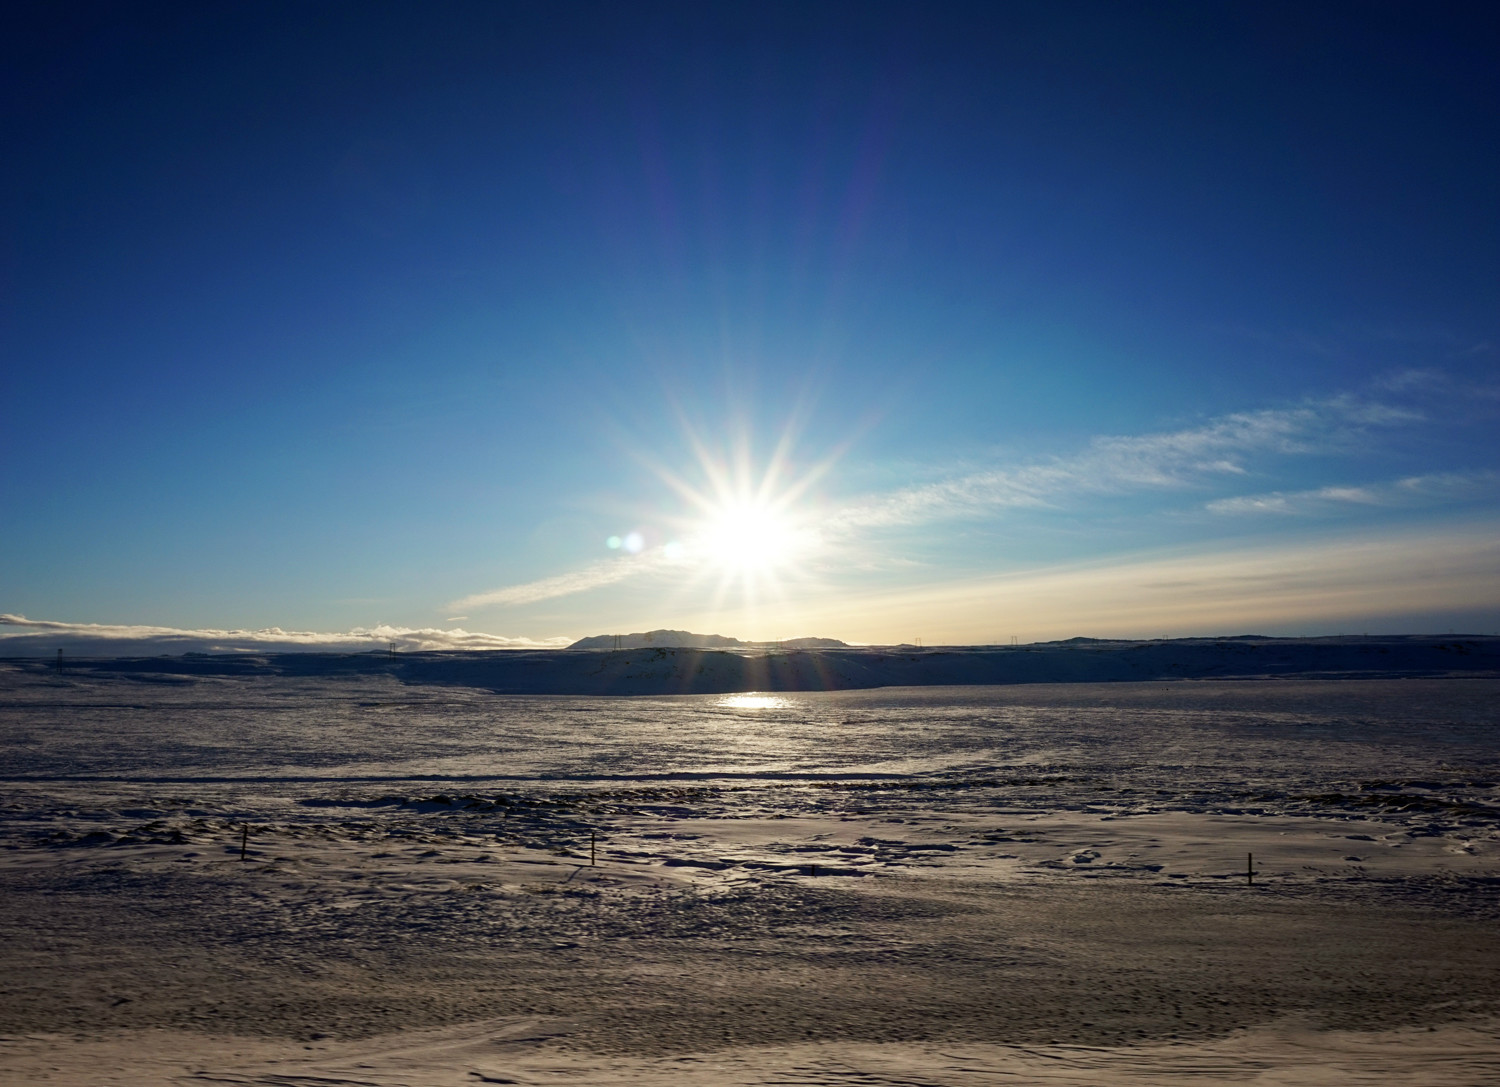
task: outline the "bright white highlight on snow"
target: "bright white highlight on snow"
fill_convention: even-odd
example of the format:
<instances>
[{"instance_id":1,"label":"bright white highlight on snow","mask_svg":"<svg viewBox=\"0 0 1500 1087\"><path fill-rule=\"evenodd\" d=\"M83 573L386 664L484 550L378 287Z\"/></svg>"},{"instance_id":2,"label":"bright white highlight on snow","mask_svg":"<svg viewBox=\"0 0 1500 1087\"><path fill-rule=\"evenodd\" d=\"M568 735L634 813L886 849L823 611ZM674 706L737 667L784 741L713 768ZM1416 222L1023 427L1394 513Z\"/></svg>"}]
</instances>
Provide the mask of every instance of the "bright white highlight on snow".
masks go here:
<instances>
[{"instance_id":1,"label":"bright white highlight on snow","mask_svg":"<svg viewBox=\"0 0 1500 1087\"><path fill-rule=\"evenodd\" d=\"M791 708L792 704L790 700L778 696L751 692L728 696L720 700L717 705L722 708L740 710L770 710Z\"/></svg>"}]
</instances>

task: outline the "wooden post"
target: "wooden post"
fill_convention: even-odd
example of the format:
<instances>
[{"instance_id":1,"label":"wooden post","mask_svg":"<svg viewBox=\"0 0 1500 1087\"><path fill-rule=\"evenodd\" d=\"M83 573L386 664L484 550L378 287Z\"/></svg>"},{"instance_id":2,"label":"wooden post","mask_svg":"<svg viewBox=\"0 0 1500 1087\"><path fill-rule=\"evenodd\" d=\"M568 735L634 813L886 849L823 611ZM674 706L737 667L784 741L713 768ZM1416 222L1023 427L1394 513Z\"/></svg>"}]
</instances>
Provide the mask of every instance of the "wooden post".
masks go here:
<instances>
[{"instance_id":1,"label":"wooden post","mask_svg":"<svg viewBox=\"0 0 1500 1087\"><path fill-rule=\"evenodd\" d=\"M1247 881L1247 886L1253 885L1253 854L1247 851L1247 867L1246 871Z\"/></svg>"},{"instance_id":2,"label":"wooden post","mask_svg":"<svg viewBox=\"0 0 1500 1087\"><path fill-rule=\"evenodd\" d=\"M596 832L591 831L590 862L590 866L596 866Z\"/></svg>"},{"instance_id":3,"label":"wooden post","mask_svg":"<svg viewBox=\"0 0 1500 1087\"><path fill-rule=\"evenodd\" d=\"M248 832L248 824L243 826L242 841L242 845L240 857L241 861L245 862L247 858Z\"/></svg>"}]
</instances>

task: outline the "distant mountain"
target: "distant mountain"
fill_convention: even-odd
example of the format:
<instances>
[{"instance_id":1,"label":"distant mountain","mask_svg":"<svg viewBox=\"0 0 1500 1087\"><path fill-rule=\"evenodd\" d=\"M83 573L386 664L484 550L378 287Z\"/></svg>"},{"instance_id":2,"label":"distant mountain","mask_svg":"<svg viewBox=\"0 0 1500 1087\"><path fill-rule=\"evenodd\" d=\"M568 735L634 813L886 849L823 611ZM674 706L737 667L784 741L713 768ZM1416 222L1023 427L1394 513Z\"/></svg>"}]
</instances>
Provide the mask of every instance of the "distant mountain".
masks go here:
<instances>
[{"instance_id":1,"label":"distant mountain","mask_svg":"<svg viewBox=\"0 0 1500 1087\"><path fill-rule=\"evenodd\" d=\"M590 636L574 642L568 649L632 649L661 647L666 648L754 648L772 645L798 649L821 648L847 648L847 644L836 639L807 637L772 643L755 643L724 636L663 629L640 633Z\"/></svg>"},{"instance_id":2,"label":"distant mountain","mask_svg":"<svg viewBox=\"0 0 1500 1087\"><path fill-rule=\"evenodd\" d=\"M583 638L570 645L568 649L630 649L659 647L688 648L731 648L745 645L739 639L710 634L706 635L677 630L658 629L650 632L613 635L601 635Z\"/></svg>"}]
</instances>

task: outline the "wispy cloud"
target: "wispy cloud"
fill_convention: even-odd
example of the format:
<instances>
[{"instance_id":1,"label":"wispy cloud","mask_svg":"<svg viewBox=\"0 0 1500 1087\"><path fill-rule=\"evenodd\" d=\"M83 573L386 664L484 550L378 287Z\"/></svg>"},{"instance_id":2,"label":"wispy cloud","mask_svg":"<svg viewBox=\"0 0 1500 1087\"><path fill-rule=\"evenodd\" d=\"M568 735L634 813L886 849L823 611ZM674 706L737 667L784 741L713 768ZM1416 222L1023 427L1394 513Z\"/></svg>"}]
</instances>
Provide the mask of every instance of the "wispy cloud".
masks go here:
<instances>
[{"instance_id":1,"label":"wispy cloud","mask_svg":"<svg viewBox=\"0 0 1500 1087\"><path fill-rule=\"evenodd\" d=\"M466 610L492 605L523 605L597 588L636 576L657 571L674 562L658 550L636 555L623 555L615 559L599 561L572 572L470 595L451 602L447 606L449 610Z\"/></svg>"},{"instance_id":2,"label":"wispy cloud","mask_svg":"<svg viewBox=\"0 0 1500 1087\"><path fill-rule=\"evenodd\" d=\"M1494 491L1500 484L1500 474L1491 470L1463 473L1439 473L1406 477L1388 482L1350 486L1330 486L1293 492L1277 492L1225 498L1207 503L1205 508L1214 513L1233 515L1269 514L1295 516L1317 515L1357 507L1402 508L1469 500Z\"/></svg>"},{"instance_id":3,"label":"wispy cloud","mask_svg":"<svg viewBox=\"0 0 1500 1087\"><path fill-rule=\"evenodd\" d=\"M1197 427L1137 436L1100 436L1078 454L1015 467L998 468L875 496L851 503L828 518L824 526L831 531L918 524L944 519L982 515L1002 508L1051 506L1074 494L1125 494L1133 491L1187 487L1211 478L1247 475L1247 462L1258 456L1307 454L1344 448L1368 428L1420 421L1418 412L1348 395L1283 409L1230 414Z\"/></svg>"},{"instance_id":4,"label":"wispy cloud","mask_svg":"<svg viewBox=\"0 0 1500 1087\"><path fill-rule=\"evenodd\" d=\"M33 620L20 615L0 614L0 627L15 628L0 631L0 656L54 651L58 647L119 653L294 651L364 651L387 648L392 642L401 651L522 649L559 647L571 641L564 637L549 639L513 638L459 629L417 629L384 625L341 632L287 631L276 627L254 630L187 629L145 625L120 625Z\"/></svg>"},{"instance_id":5,"label":"wispy cloud","mask_svg":"<svg viewBox=\"0 0 1500 1087\"><path fill-rule=\"evenodd\" d=\"M1275 514L1292 515L1324 512L1334 507L1355 505L1376 506L1383 504L1375 488L1363 487L1327 487L1290 493L1274 492L1257 495L1231 497L1208 502L1205 508L1214 513L1239 515L1254 514Z\"/></svg>"}]
</instances>

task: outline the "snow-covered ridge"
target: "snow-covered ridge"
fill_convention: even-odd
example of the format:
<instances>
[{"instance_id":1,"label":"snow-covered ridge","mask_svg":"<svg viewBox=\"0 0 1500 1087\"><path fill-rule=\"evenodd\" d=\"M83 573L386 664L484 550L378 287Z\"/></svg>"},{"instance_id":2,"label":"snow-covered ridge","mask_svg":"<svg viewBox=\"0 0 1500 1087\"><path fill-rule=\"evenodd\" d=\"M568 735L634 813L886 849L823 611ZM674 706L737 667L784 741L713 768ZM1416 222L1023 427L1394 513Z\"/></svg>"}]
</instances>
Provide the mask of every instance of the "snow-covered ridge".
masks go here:
<instances>
[{"instance_id":1,"label":"snow-covered ridge","mask_svg":"<svg viewBox=\"0 0 1500 1087\"><path fill-rule=\"evenodd\" d=\"M803 649L781 647L578 649L493 652L204 654L175 657L15 659L11 666L30 671L61 668L65 673L127 673L171 682L176 677L242 675L319 676L392 675L405 683L474 687L505 693L618 695L839 690L900 686L1102 682L1280 676L1331 678L1500 674L1500 637L1377 636L1291 639L1257 638L1191 639L1138 642L1081 639L1010 647L882 647Z\"/></svg>"}]
</instances>

